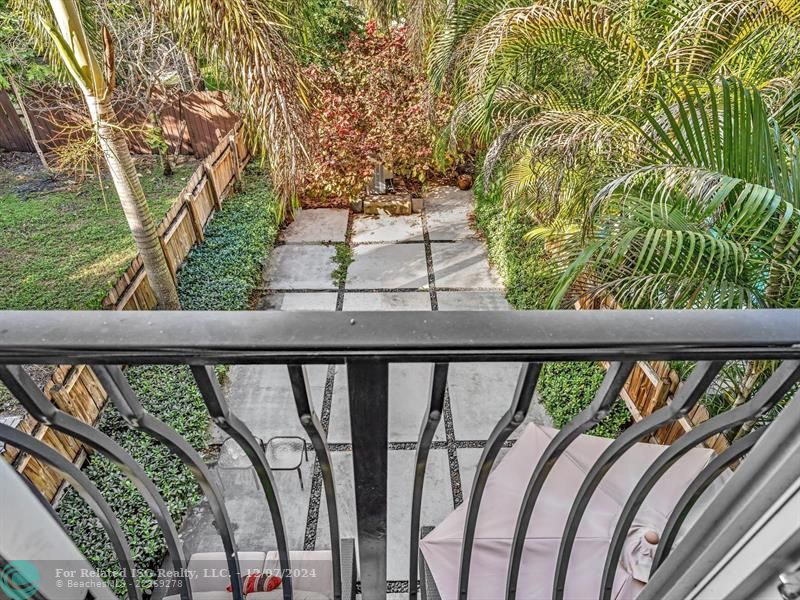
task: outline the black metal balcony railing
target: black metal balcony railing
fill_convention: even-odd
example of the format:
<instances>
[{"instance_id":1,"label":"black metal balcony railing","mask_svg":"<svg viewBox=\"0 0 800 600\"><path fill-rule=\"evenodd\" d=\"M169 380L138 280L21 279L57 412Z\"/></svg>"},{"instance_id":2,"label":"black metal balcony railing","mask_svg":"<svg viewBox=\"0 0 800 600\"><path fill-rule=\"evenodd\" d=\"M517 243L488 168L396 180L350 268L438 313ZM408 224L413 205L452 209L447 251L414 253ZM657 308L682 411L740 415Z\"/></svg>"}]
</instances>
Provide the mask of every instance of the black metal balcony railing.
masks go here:
<instances>
[{"instance_id":1,"label":"black metal balcony railing","mask_svg":"<svg viewBox=\"0 0 800 600\"><path fill-rule=\"evenodd\" d=\"M484 446L468 503L458 596L468 598L472 542L488 475L502 445L526 417L543 363L551 361L609 361L610 367L592 403L555 436L531 477L518 519L504 597L515 598L525 532L540 490L556 461L575 438L601 420L613 404L636 360L698 361L671 403L624 431L598 459L586 477L572 507L559 552L552 598L562 598L572 546L582 515L605 473L636 442L688 413L728 361L767 359L781 361L771 377L748 401L697 426L660 455L639 482L620 515L605 563L601 599L609 600L624 537L647 494L669 467L699 442L765 414L795 390L800 377L800 311L775 311L653 312L649 311L386 313L290 313L0 312L0 378L31 415L41 422L78 439L116 463L142 492L166 540L172 564L180 570L187 562L164 500L138 464L108 436L54 407L20 366L26 364L90 364L125 421L165 443L193 472L210 505L227 554L234 598L242 599L235 539L221 491L198 454L175 432L142 408L118 364L189 364L212 419L239 444L255 468L275 530L281 568L291 573L284 520L273 477L262 449L244 423L231 413L212 369L215 364L266 363L287 365L298 415L320 463L326 497L335 573L341 573L337 501L326 434L311 404L304 365L344 363L347 367L362 597L370 600L386 596L388 367L393 362L433 362L428 409L418 438L410 523L410 582L417 581L421 497L428 454L443 411L449 363L511 361L523 363L514 397ZM688 598L742 551L744 535L774 510L800 480L800 404L795 396L772 423L737 441L699 474L672 514L655 559L654 573L641 596L643 600ZM4 426L0 438L58 468L94 508L106 528L123 567L131 563L127 544L110 510L90 480L39 441ZM779 575L800 560L800 535L793 535L749 562L734 597L751 598L766 586L777 589ZM715 476L747 453L747 458L685 538L674 548L675 535L690 507ZM140 596L131 577L127 582L130 599ZM180 589L184 600L192 599L189 580ZM334 577L334 598L342 598L341 581ZM293 597L290 578L283 586L285 600ZM798 522L786 522L786 529L800 530ZM417 585L411 585L409 597L418 595Z\"/></svg>"}]
</instances>

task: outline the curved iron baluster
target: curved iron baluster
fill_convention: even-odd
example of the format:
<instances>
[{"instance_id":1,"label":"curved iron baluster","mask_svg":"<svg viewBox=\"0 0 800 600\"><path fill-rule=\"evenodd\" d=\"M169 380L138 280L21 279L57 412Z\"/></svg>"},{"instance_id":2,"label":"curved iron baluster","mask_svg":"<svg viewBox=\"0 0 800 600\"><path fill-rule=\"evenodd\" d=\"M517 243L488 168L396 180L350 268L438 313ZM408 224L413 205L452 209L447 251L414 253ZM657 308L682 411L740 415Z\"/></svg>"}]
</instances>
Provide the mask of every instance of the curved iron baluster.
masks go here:
<instances>
[{"instance_id":1,"label":"curved iron baluster","mask_svg":"<svg viewBox=\"0 0 800 600\"><path fill-rule=\"evenodd\" d=\"M415 473L412 491L410 534L409 569L409 599L417 598L418 593L418 571L420 528L420 520L423 488L429 453L434 436L442 417L447 387L447 380L449 367L449 363L436 363L431 374L429 400L424 419L421 425L415 455Z\"/></svg>"},{"instance_id":2,"label":"curved iron baluster","mask_svg":"<svg viewBox=\"0 0 800 600\"><path fill-rule=\"evenodd\" d=\"M610 411L613 404L617 399L635 363L628 361L611 363L605 376L590 405L583 410L555 435L542 454L532 474L523 498L513 537L506 586L506 596L508 600L515 600L520 567L524 546L525 538L537 498L550 472L561 455L577 437L599 423Z\"/></svg>"},{"instance_id":3,"label":"curved iron baluster","mask_svg":"<svg viewBox=\"0 0 800 600\"><path fill-rule=\"evenodd\" d=\"M736 441L724 451L709 462L693 481L681 497L671 513L660 539L652 565L650 574L651 578L669 554L685 519L697 501L703 493L723 471L750 451L753 446L767 429L767 427L762 427Z\"/></svg>"},{"instance_id":4,"label":"curved iron baluster","mask_svg":"<svg viewBox=\"0 0 800 600\"><path fill-rule=\"evenodd\" d=\"M99 452L117 466L137 488L149 506L164 537L173 566L180 574L180 593L182 600L192 600L192 593L186 571L186 561L176 528L166 504L155 485L142 468L123 448L108 436L97 429L56 408L46 397L20 365L0 365L0 378L27 411L38 421L75 438Z\"/></svg>"},{"instance_id":5,"label":"curved iron baluster","mask_svg":"<svg viewBox=\"0 0 800 600\"><path fill-rule=\"evenodd\" d=\"M686 415L698 401L724 365L723 360L712 362L699 362L684 384L680 388L671 403L658 410L645 419L633 424L608 446L595 462L584 479L572 505L564 530L559 550L554 579L553 600L563 600L570 556L581 520L594 493L607 473L624 453L643 438L669 423L673 422Z\"/></svg>"},{"instance_id":6,"label":"curved iron baluster","mask_svg":"<svg viewBox=\"0 0 800 600\"><path fill-rule=\"evenodd\" d=\"M144 431L160 442L164 444L189 468L207 500L214 518L214 522L221 537L225 553L233 597L237 600L243 600L242 579L232 525L224 503L224 496L216 483L212 480L210 472L197 451L179 434L163 422L146 411L133 390L119 366L106 366L96 365L93 369L98 379L121 416L130 427Z\"/></svg>"},{"instance_id":7,"label":"curved iron baluster","mask_svg":"<svg viewBox=\"0 0 800 600\"><path fill-rule=\"evenodd\" d=\"M542 367L542 363L530 363L521 368L511 406L496 424L485 445L477 465L467 509L465 522L459 573L459 599L466 600L468 595L469 575L475 532L483 493L492 467L501 448L509 436L524 420L529 410Z\"/></svg>"},{"instance_id":8,"label":"curved iron baluster","mask_svg":"<svg viewBox=\"0 0 800 600\"><path fill-rule=\"evenodd\" d=\"M754 419L768 411L785 396L800 378L800 361L793 360L784 362L759 390L753 399L738 407L705 421L682 436L657 457L639 481L629 497L621 513L614 531L606 558L599 598L603 600L610 600L612 592L616 568L627 533L640 507L653 487L668 468L695 446L710 437L738 425Z\"/></svg>"},{"instance_id":9,"label":"curved iron baluster","mask_svg":"<svg viewBox=\"0 0 800 600\"><path fill-rule=\"evenodd\" d=\"M0 424L0 440L5 442L33 456L61 472L64 478L76 491L99 519L108 536L115 554L122 568L129 600L141 600L141 592L137 589L133 576L135 569L130 553L130 549L124 534L115 515L101 493L86 475L72 463L50 447L37 439L5 424Z\"/></svg>"},{"instance_id":10,"label":"curved iron baluster","mask_svg":"<svg viewBox=\"0 0 800 600\"><path fill-rule=\"evenodd\" d=\"M192 365L191 369L212 420L240 446L252 464L263 488L276 536L276 542L283 579L282 587L284 600L293 600L290 559L285 525L283 520L277 488L275 484L273 474L261 447L246 425L230 412L213 368L208 366Z\"/></svg>"},{"instance_id":11,"label":"curved iron baluster","mask_svg":"<svg viewBox=\"0 0 800 600\"><path fill-rule=\"evenodd\" d=\"M327 504L331 544L331 555L334 575L333 580L334 600L342 600L342 577L340 544L339 523L331 455L327 443L327 435L318 418L311 402L311 395L304 366L298 365L287 365L294 398L300 420L302 425L309 437L319 462Z\"/></svg>"}]
</instances>

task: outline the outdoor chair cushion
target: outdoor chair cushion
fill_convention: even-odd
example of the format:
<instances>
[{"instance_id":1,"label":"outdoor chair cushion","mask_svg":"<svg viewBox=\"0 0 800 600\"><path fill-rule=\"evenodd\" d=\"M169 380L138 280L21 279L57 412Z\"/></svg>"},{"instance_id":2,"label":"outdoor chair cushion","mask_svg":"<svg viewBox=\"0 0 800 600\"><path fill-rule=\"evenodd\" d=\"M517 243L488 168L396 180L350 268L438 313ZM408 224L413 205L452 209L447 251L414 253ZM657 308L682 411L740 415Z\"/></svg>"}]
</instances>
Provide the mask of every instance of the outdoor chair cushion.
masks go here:
<instances>
[{"instance_id":1,"label":"outdoor chair cushion","mask_svg":"<svg viewBox=\"0 0 800 600\"><path fill-rule=\"evenodd\" d=\"M193 592L192 595L193 600L232 600L232 593L225 591L206 591L204 592ZM181 596L179 594L166 597L164 600L181 600Z\"/></svg>"},{"instance_id":2,"label":"outdoor chair cushion","mask_svg":"<svg viewBox=\"0 0 800 600\"><path fill-rule=\"evenodd\" d=\"M290 551L290 557L293 586L295 590L303 590L317 592L327 597L332 594L333 584L333 570L331 552L327 550L317 550L315 551ZM280 573L280 568L277 551L271 551L267 553L264 568L266 572Z\"/></svg>"},{"instance_id":3,"label":"outdoor chair cushion","mask_svg":"<svg viewBox=\"0 0 800 600\"><path fill-rule=\"evenodd\" d=\"M328 549L315 551L290 551L290 557L295 600L330 600L333 596L333 570L331 553ZM197 553L192 555L188 567L194 600L231 600L232 594L226 590L230 582L224 553ZM277 551L266 552L238 552L241 574L260 572L280 574L280 568ZM259 592L247 594L247 600L282 600L282 587L270 592ZM173 594L163 600L180 600L180 595ZM353 572L353 584L355 576Z\"/></svg>"},{"instance_id":4,"label":"outdoor chair cushion","mask_svg":"<svg viewBox=\"0 0 800 600\"><path fill-rule=\"evenodd\" d=\"M245 594L271 591L280 587L282 580L280 577L259 572L248 574L242 577L242 587ZM232 586L230 583L225 590L232 591Z\"/></svg>"},{"instance_id":5,"label":"outdoor chair cushion","mask_svg":"<svg viewBox=\"0 0 800 600\"><path fill-rule=\"evenodd\" d=\"M260 592L248 594L245 600L283 600L283 591L279 589L268 592ZM321 593L296 589L294 591L294 600L331 600L332 597Z\"/></svg>"},{"instance_id":6,"label":"outdoor chair cushion","mask_svg":"<svg viewBox=\"0 0 800 600\"><path fill-rule=\"evenodd\" d=\"M196 553L191 556L188 566L191 587L193 592L218 592L227 593L226 588L230 583L226 558L223 552L210 552L208 553ZM266 556L264 552L247 551L238 553L240 569L243 576L254 572L263 570Z\"/></svg>"}]
</instances>

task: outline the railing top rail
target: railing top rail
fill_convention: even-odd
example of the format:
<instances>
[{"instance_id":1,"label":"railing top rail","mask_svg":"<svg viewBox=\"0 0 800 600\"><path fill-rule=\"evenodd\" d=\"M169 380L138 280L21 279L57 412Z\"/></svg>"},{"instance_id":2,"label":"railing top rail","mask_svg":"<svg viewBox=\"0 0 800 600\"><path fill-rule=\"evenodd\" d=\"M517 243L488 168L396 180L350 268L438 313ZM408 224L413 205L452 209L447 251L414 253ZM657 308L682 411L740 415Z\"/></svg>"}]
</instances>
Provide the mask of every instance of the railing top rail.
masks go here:
<instances>
[{"instance_id":1,"label":"railing top rail","mask_svg":"<svg viewBox=\"0 0 800 600\"><path fill-rule=\"evenodd\" d=\"M367 312L222 312L0 311L0 364L49 363L99 363L103 364L170 363L208 364L219 363L333 363L356 357L371 357L392 361L429 361L634 360L675 359L700 360L750 358L800 358L800 310L639 311Z\"/></svg>"}]
</instances>

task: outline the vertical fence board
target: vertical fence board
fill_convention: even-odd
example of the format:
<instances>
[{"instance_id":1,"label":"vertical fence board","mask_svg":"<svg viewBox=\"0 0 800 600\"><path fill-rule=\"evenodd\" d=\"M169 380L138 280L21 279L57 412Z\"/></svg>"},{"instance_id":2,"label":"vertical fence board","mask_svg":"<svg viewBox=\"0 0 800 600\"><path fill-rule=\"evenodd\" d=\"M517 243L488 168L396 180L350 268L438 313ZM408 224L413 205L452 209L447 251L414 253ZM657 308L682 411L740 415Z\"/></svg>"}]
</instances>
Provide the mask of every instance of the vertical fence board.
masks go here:
<instances>
[{"instance_id":1,"label":"vertical fence board","mask_svg":"<svg viewBox=\"0 0 800 600\"><path fill-rule=\"evenodd\" d=\"M0 89L0 147L11 151L30 152L35 151L27 130L24 124L6 91Z\"/></svg>"}]
</instances>

